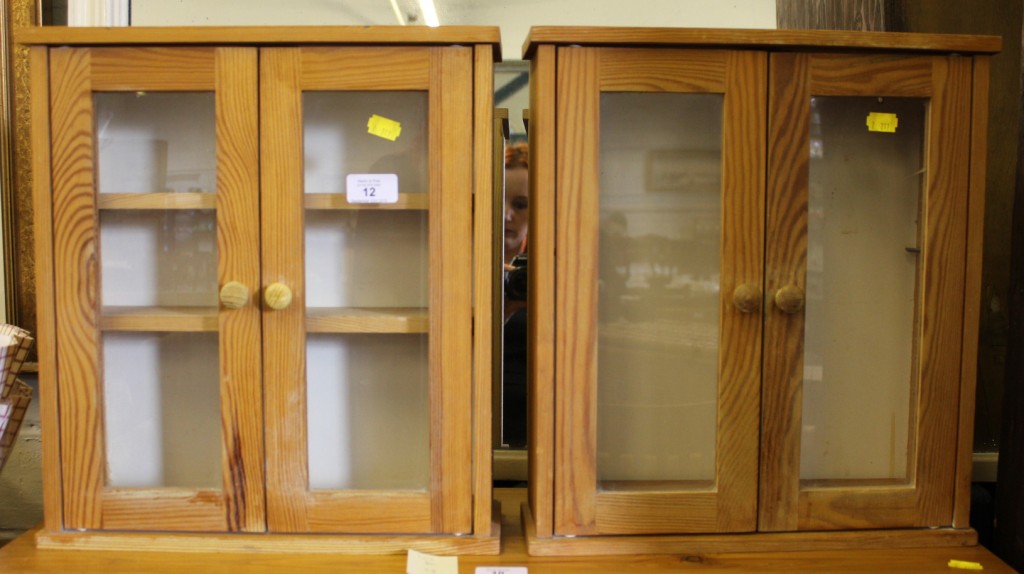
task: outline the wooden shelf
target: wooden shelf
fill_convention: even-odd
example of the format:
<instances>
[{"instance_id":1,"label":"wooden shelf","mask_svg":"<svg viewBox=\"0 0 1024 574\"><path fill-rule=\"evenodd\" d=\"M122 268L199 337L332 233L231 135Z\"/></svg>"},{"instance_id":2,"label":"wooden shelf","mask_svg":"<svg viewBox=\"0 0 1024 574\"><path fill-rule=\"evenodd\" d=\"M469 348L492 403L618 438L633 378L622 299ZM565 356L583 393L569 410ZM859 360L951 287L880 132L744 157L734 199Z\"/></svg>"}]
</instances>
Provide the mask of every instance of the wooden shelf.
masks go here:
<instances>
[{"instance_id":1,"label":"wooden shelf","mask_svg":"<svg viewBox=\"0 0 1024 574\"><path fill-rule=\"evenodd\" d=\"M426 308L307 308L306 330L310 333L427 333L429 328L429 316ZM218 330L218 307L104 307L100 319L100 328L104 331L163 332L214 332Z\"/></svg>"},{"instance_id":2,"label":"wooden shelf","mask_svg":"<svg viewBox=\"0 0 1024 574\"><path fill-rule=\"evenodd\" d=\"M103 193L97 194L99 208L109 210L183 210L216 209L216 194L207 192L183 192L179 193L159 192L157 193Z\"/></svg>"},{"instance_id":3,"label":"wooden shelf","mask_svg":"<svg viewBox=\"0 0 1024 574\"><path fill-rule=\"evenodd\" d=\"M168 332L216 332L218 328L218 307L109 307L103 307L99 322L101 331Z\"/></svg>"},{"instance_id":4,"label":"wooden shelf","mask_svg":"<svg viewBox=\"0 0 1024 574\"><path fill-rule=\"evenodd\" d=\"M397 203L382 204L362 203L349 203L345 194L339 193L306 193L304 201L305 209L327 210L427 210L429 205L429 196L425 193L400 193Z\"/></svg>"},{"instance_id":5,"label":"wooden shelf","mask_svg":"<svg viewBox=\"0 0 1024 574\"><path fill-rule=\"evenodd\" d=\"M310 333L427 333L429 328L429 316L426 308L348 308L307 308L306 330Z\"/></svg>"}]
</instances>

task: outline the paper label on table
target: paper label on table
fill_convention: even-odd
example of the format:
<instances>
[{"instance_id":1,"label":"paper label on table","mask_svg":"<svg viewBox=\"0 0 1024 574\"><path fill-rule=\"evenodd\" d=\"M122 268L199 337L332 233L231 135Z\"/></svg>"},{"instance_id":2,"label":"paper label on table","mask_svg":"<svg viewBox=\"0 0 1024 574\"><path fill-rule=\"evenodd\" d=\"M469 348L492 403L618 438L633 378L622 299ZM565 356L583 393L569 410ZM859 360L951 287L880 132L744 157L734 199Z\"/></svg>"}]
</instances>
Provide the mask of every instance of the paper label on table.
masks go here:
<instances>
[{"instance_id":1,"label":"paper label on table","mask_svg":"<svg viewBox=\"0 0 1024 574\"><path fill-rule=\"evenodd\" d=\"M475 574L528 574L528 571L527 567L521 566L508 566L504 567L500 566L480 566L475 569Z\"/></svg>"},{"instance_id":2,"label":"paper label on table","mask_svg":"<svg viewBox=\"0 0 1024 574\"><path fill-rule=\"evenodd\" d=\"M874 132L891 133L895 133L898 125L898 118L896 114L888 113L873 112L868 114L866 122L869 131Z\"/></svg>"},{"instance_id":3,"label":"paper label on table","mask_svg":"<svg viewBox=\"0 0 1024 574\"><path fill-rule=\"evenodd\" d=\"M399 198L398 189L398 178L396 174L349 174L346 179L346 194L348 203L381 204L397 203Z\"/></svg>"},{"instance_id":4,"label":"paper label on table","mask_svg":"<svg viewBox=\"0 0 1024 574\"><path fill-rule=\"evenodd\" d=\"M410 549L408 553L406 570L407 574L458 574L458 558L455 556L436 556L420 552Z\"/></svg>"},{"instance_id":5,"label":"paper label on table","mask_svg":"<svg viewBox=\"0 0 1024 574\"><path fill-rule=\"evenodd\" d=\"M368 121L367 127L370 134L392 141L396 141L401 132L401 123L375 114L373 114Z\"/></svg>"}]
</instances>

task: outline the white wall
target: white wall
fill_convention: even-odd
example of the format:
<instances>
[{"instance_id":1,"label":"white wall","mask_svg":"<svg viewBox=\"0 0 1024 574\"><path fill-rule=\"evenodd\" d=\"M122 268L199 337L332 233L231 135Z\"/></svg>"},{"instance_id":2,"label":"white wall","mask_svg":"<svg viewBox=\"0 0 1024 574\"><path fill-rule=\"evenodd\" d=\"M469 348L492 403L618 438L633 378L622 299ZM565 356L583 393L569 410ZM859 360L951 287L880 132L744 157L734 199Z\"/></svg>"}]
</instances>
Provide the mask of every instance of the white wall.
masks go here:
<instances>
[{"instance_id":1,"label":"white wall","mask_svg":"<svg viewBox=\"0 0 1024 574\"><path fill-rule=\"evenodd\" d=\"M521 48L531 25L547 25L749 28L775 28L776 0L733 0L725 3L705 0L645 0L638 2L623 2L616 0L520 0L515 2L490 0L435 0L441 25L498 25L501 29L503 59L521 60ZM134 26L203 25L310 25L314 24L397 25L398 18L387 0L326 1L322 0L290 0L285 8L281 0L225 0L214 2L207 0L131 0L131 19ZM405 16L420 17L415 2L403 0L396 2Z\"/></svg>"}]
</instances>

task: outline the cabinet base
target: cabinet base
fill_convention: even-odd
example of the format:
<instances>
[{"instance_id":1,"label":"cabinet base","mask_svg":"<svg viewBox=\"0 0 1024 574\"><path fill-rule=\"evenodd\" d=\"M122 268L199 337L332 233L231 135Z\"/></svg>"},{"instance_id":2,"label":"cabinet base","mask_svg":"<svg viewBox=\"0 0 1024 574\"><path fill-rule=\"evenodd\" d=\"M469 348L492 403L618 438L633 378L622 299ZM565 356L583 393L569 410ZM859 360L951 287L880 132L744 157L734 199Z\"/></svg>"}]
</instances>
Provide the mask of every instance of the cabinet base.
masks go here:
<instances>
[{"instance_id":1,"label":"cabinet base","mask_svg":"<svg viewBox=\"0 0 1024 574\"><path fill-rule=\"evenodd\" d=\"M191 533L83 531L39 531L36 536L36 547L48 549L177 552L229 552L252 553L336 554L379 555L404 553L411 549L437 555L496 555L500 553L501 516L499 503L495 503L489 535L367 535L224 533Z\"/></svg>"},{"instance_id":2,"label":"cabinet base","mask_svg":"<svg viewBox=\"0 0 1024 574\"><path fill-rule=\"evenodd\" d=\"M542 538L537 536L535 524L528 502L521 506L521 517L528 554L534 556L571 556L661 554L689 554L826 550L838 550L868 548L900 548L973 546L977 544L976 530L947 528L810 532L714 534L601 536L554 537Z\"/></svg>"}]
</instances>

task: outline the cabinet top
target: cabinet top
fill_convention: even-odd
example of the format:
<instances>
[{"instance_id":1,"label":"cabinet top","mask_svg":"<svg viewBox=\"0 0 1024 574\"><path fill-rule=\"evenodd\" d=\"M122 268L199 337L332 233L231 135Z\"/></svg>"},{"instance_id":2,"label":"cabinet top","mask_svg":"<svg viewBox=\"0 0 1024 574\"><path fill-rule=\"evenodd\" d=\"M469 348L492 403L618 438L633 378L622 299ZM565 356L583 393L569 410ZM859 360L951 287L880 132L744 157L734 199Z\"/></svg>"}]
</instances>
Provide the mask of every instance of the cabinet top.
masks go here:
<instances>
[{"instance_id":1,"label":"cabinet top","mask_svg":"<svg viewBox=\"0 0 1024 574\"><path fill-rule=\"evenodd\" d=\"M230 27L210 26L180 27L80 27L46 26L17 28L14 35L16 43L27 45L105 46L126 45L309 45L427 45L480 44L491 45L495 61L500 60L500 35L498 26L446 26L433 28L422 26L234 26Z\"/></svg>"},{"instance_id":2,"label":"cabinet top","mask_svg":"<svg viewBox=\"0 0 1024 574\"><path fill-rule=\"evenodd\" d=\"M688 47L761 49L777 51L805 50L884 51L993 54L1001 50L1003 38L996 36L809 30L664 28L533 26L523 46L524 59L532 59L539 45L560 45L642 47Z\"/></svg>"}]
</instances>

